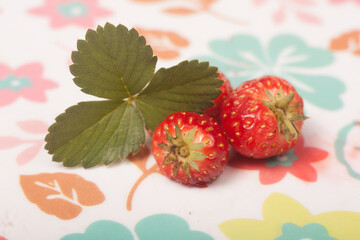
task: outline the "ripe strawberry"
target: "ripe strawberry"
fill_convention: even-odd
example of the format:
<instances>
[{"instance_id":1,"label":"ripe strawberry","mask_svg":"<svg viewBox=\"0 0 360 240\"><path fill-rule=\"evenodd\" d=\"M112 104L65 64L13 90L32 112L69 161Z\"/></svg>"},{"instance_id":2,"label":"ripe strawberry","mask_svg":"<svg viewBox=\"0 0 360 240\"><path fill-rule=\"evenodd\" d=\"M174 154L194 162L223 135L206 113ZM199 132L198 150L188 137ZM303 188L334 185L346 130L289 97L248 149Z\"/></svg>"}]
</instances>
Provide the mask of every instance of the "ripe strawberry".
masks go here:
<instances>
[{"instance_id":1,"label":"ripe strawberry","mask_svg":"<svg viewBox=\"0 0 360 240\"><path fill-rule=\"evenodd\" d=\"M215 104L211 107L203 111L203 113L211 117L212 117L218 121L220 121L221 106L226 97L228 97L233 90L229 80L226 77L223 73L219 72L219 74L218 78L223 80L224 81L223 85L219 88L221 91L221 93L218 98L217 98L213 101L214 103Z\"/></svg>"},{"instance_id":2,"label":"ripe strawberry","mask_svg":"<svg viewBox=\"0 0 360 240\"><path fill-rule=\"evenodd\" d=\"M152 143L152 149L154 157L159 167L163 174L172 179L183 184L201 187L215 180L222 172L227 161L229 150L229 146L224 132L219 123L208 116L191 112L176 112L167 117L157 128L154 133Z\"/></svg>"},{"instance_id":3,"label":"ripe strawberry","mask_svg":"<svg viewBox=\"0 0 360 240\"><path fill-rule=\"evenodd\" d=\"M247 81L240 85L224 102L222 106L221 119L222 125L227 135L231 145L240 153L246 156L257 158L264 158L284 153L294 146L300 136L303 120L307 119L303 114L303 100L294 87L288 82L281 78L273 76L265 76L254 80Z\"/></svg>"}]
</instances>

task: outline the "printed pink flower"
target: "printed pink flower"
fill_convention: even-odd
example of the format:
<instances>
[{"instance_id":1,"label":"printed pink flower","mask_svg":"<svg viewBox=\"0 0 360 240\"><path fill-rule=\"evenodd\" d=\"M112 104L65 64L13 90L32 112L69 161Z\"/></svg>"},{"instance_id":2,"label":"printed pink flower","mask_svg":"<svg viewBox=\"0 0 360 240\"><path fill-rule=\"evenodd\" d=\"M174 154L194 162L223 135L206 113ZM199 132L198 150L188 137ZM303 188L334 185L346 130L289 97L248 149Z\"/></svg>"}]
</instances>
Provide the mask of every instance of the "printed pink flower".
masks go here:
<instances>
[{"instance_id":1,"label":"printed pink flower","mask_svg":"<svg viewBox=\"0 0 360 240\"><path fill-rule=\"evenodd\" d=\"M35 137L31 140L27 139L21 139L16 137L10 136L0 136L0 150L5 150L25 145L27 147L19 153L16 159L17 165L23 165L30 161L34 159L41 150L43 146L44 142L44 137L43 135L47 133L48 125L42 121L36 120L26 120L28 121L17 122L18 127L24 132L32 135L36 135L41 134L42 136Z\"/></svg>"},{"instance_id":2,"label":"printed pink flower","mask_svg":"<svg viewBox=\"0 0 360 240\"><path fill-rule=\"evenodd\" d=\"M287 173L289 173L298 178L308 182L315 182L317 179L317 173L315 169L311 164L323 160L328 156L328 152L314 147L304 147L304 139L300 138L296 146L285 154L280 156L272 157L268 159L253 159L245 157L239 154L235 153L230 157L229 164L232 167L244 170L259 170L259 177L261 184L265 185L277 183L283 179Z\"/></svg>"},{"instance_id":3,"label":"printed pink flower","mask_svg":"<svg viewBox=\"0 0 360 240\"><path fill-rule=\"evenodd\" d=\"M274 22L279 24L285 21L287 15L290 13L294 15L300 20L307 23L312 24L318 24L322 22L319 18L309 11L311 7L315 5L317 1L313 0L277 0L278 6L277 10L274 12L272 17ZM268 0L252 0L255 5L261 5L267 2L271 2Z\"/></svg>"},{"instance_id":4,"label":"printed pink flower","mask_svg":"<svg viewBox=\"0 0 360 240\"><path fill-rule=\"evenodd\" d=\"M341 3L354 2L360 4L360 0L328 0L332 3L336 3L334 4Z\"/></svg>"},{"instance_id":5,"label":"printed pink flower","mask_svg":"<svg viewBox=\"0 0 360 240\"><path fill-rule=\"evenodd\" d=\"M14 70L7 66L0 63L0 107L7 105L15 101L19 98L22 97L28 100L36 102L45 102L46 98L45 91L49 89L56 88L57 84L50 80L42 78L43 69L42 64L34 62L22 66Z\"/></svg>"},{"instance_id":6,"label":"printed pink flower","mask_svg":"<svg viewBox=\"0 0 360 240\"><path fill-rule=\"evenodd\" d=\"M43 6L32 9L29 12L32 14L49 17L51 27L56 28L62 27L68 25L77 25L86 28L92 28L95 24L95 19L98 18L108 16L112 14L112 12L108 10L102 8L98 6L97 0L46 0Z\"/></svg>"}]
</instances>

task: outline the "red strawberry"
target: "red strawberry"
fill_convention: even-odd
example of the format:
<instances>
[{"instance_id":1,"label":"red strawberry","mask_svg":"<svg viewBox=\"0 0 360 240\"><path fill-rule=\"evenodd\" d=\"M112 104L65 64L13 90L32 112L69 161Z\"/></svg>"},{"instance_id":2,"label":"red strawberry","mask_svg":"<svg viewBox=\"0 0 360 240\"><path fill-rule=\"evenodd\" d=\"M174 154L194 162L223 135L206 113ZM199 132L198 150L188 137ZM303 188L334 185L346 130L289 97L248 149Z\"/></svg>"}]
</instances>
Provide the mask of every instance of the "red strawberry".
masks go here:
<instances>
[{"instance_id":1,"label":"red strawberry","mask_svg":"<svg viewBox=\"0 0 360 240\"><path fill-rule=\"evenodd\" d=\"M222 106L221 118L222 126L227 134L231 145L241 154L255 158L264 158L284 153L294 146L300 136L303 120L307 119L303 114L303 100L294 87L288 82L281 78L273 76L265 76L263 77L245 82L238 87L224 102Z\"/></svg>"},{"instance_id":2,"label":"red strawberry","mask_svg":"<svg viewBox=\"0 0 360 240\"><path fill-rule=\"evenodd\" d=\"M167 117L157 128L154 133L152 143L152 149L154 157L159 167L163 174L172 179L183 184L201 187L215 180L222 172L227 161L229 150L229 146L224 132L219 123L208 116L191 112L176 112Z\"/></svg>"},{"instance_id":3,"label":"red strawberry","mask_svg":"<svg viewBox=\"0 0 360 240\"><path fill-rule=\"evenodd\" d=\"M233 90L231 86L230 82L223 73L219 72L219 74L218 78L223 80L224 81L223 85L219 88L221 91L221 93L218 98L217 98L213 101L214 103L215 104L211 107L203 111L203 113L209 116L214 118L218 121L220 121L220 118L221 106L225 98L228 97Z\"/></svg>"}]
</instances>

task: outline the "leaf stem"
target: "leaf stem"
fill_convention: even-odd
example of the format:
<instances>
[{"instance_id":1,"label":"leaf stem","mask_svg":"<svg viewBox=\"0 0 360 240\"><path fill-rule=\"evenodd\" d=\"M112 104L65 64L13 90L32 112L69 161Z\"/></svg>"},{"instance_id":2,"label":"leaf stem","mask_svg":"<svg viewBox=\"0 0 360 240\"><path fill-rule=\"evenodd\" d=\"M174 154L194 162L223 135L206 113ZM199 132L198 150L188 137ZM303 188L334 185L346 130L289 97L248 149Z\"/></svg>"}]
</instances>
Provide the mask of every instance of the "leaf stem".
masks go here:
<instances>
[{"instance_id":1,"label":"leaf stem","mask_svg":"<svg viewBox=\"0 0 360 240\"><path fill-rule=\"evenodd\" d=\"M143 180L151 174L156 172L160 172L158 170L158 165L156 164L155 163L152 167L143 172L144 173L140 176L131 189L128 195L126 206L127 210L130 211L132 210L132 202L134 194L137 189Z\"/></svg>"}]
</instances>

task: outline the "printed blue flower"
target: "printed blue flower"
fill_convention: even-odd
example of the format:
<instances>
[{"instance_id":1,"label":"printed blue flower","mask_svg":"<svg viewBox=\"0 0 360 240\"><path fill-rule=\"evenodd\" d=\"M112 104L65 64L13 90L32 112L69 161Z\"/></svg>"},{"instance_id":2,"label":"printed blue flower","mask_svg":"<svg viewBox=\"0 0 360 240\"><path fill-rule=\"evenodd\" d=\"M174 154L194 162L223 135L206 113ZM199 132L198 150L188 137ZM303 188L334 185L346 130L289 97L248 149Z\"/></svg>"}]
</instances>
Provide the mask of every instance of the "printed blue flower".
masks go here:
<instances>
[{"instance_id":1,"label":"printed blue flower","mask_svg":"<svg viewBox=\"0 0 360 240\"><path fill-rule=\"evenodd\" d=\"M293 162L296 160L298 160L298 158L294 153L294 149L291 149L285 154L279 156L275 156L270 158L266 160L266 165L269 167L274 167L279 165L287 167L293 166Z\"/></svg>"},{"instance_id":2,"label":"printed blue flower","mask_svg":"<svg viewBox=\"0 0 360 240\"><path fill-rule=\"evenodd\" d=\"M214 240L208 234L198 231L189 230L189 226L185 220L178 216L167 214L157 214L145 218L136 224L135 231L139 240L185 240ZM61 240L120 240L133 240L134 238L132 234L128 228L120 223L108 220L100 220L93 223L86 229L85 233L75 233L64 236Z\"/></svg>"},{"instance_id":3,"label":"printed blue flower","mask_svg":"<svg viewBox=\"0 0 360 240\"><path fill-rule=\"evenodd\" d=\"M29 78L25 77L17 77L13 75L9 75L4 79L0 79L0 90L3 89L10 89L14 91L19 91L23 88L30 87L32 86L32 84Z\"/></svg>"},{"instance_id":4,"label":"printed blue flower","mask_svg":"<svg viewBox=\"0 0 360 240\"><path fill-rule=\"evenodd\" d=\"M325 227L320 224L316 223L311 223L306 225L302 227L296 225L292 223L285 223L282 227L282 235L274 239L275 240L301 240L305 239L314 240L336 240L336 239L329 236L327 231Z\"/></svg>"},{"instance_id":5,"label":"printed blue flower","mask_svg":"<svg viewBox=\"0 0 360 240\"><path fill-rule=\"evenodd\" d=\"M199 231L193 231L189 229L189 226L185 220L177 216L168 214L160 214L154 215L145 218L141 221L135 226L135 230L140 240L154 240L152 239L161 240L185 240L212 240L214 239L207 234Z\"/></svg>"},{"instance_id":6,"label":"printed blue flower","mask_svg":"<svg viewBox=\"0 0 360 240\"><path fill-rule=\"evenodd\" d=\"M98 239L105 240L119 240L117 239L126 240L132 240L134 239L131 233L128 229L128 228L119 223L113 221L107 220L102 220L94 222L90 225L89 226L83 234L79 233L70 234L65 236L66 237L61 238L61 240L100 240Z\"/></svg>"},{"instance_id":7,"label":"printed blue flower","mask_svg":"<svg viewBox=\"0 0 360 240\"><path fill-rule=\"evenodd\" d=\"M205 61L210 61L211 65L218 66L220 70L229 78L233 86L236 87L242 82L265 75L275 75L286 79L293 84L303 98L312 103L324 109L333 110L341 108L343 104L339 96L345 91L345 85L338 79L334 77L320 75L316 73L316 68L324 67L333 63L334 57L330 51L323 49L309 47L303 40L296 36L292 35L278 35L271 40L266 48L263 48L259 40L253 36L245 35L237 35L228 40L215 40L210 43L210 48L216 56L212 57L200 57L199 59Z\"/></svg>"},{"instance_id":8,"label":"printed blue flower","mask_svg":"<svg viewBox=\"0 0 360 240\"><path fill-rule=\"evenodd\" d=\"M58 10L60 13L68 18L75 18L87 16L88 8L84 3L80 2L69 2L71 3L67 3L59 5Z\"/></svg>"}]
</instances>

